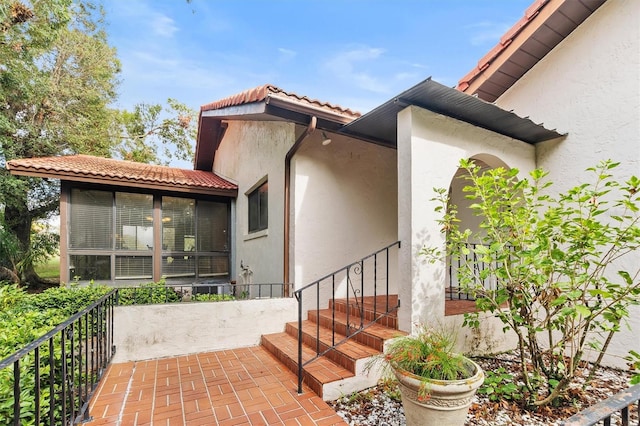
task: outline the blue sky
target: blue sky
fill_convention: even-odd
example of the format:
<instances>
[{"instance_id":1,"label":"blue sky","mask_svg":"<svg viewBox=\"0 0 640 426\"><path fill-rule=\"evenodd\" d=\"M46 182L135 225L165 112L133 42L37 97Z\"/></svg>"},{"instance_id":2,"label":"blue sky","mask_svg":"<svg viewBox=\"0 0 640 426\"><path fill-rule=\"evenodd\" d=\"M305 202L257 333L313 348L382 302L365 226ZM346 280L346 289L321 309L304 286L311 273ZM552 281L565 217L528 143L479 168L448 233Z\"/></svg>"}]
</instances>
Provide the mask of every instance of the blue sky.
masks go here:
<instances>
[{"instance_id":1,"label":"blue sky","mask_svg":"<svg viewBox=\"0 0 640 426\"><path fill-rule=\"evenodd\" d=\"M523 14L532 0L203 0L107 0L105 5L110 43L116 47L122 64L119 107L128 108L139 102L163 102L171 96L193 108L247 89L269 83L291 92L365 112L429 76L445 85L454 86Z\"/></svg>"}]
</instances>

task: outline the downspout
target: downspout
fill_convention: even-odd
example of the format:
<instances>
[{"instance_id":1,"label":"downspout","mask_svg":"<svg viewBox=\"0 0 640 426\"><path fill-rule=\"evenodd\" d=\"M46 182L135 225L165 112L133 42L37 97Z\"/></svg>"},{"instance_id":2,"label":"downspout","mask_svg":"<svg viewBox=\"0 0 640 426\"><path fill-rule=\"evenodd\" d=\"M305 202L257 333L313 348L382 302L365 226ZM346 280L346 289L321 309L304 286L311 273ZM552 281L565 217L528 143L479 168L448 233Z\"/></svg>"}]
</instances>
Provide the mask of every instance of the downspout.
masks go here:
<instances>
[{"instance_id":1,"label":"downspout","mask_svg":"<svg viewBox=\"0 0 640 426\"><path fill-rule=\"evenodd\" d=\"M291 202L290 187L290 174L291 160L301 145L304 140L316 130L317 118L312 116L308 125L304 132L300 135L285 156L285 160L284 209L284 250L283 297L289 297L289 292L290 282L289 278L290 252L289 248L290 232L290 206Z\"/></svg>"}]
</instances>

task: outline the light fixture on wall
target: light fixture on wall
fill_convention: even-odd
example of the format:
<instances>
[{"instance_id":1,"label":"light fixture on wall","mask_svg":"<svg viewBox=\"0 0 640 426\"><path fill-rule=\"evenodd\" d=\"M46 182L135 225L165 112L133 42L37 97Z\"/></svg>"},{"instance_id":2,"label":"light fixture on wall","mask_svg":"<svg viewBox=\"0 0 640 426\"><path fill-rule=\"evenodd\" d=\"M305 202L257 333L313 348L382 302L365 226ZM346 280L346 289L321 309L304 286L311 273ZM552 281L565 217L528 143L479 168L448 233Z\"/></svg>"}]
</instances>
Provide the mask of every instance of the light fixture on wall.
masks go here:
<instances>
[{"instance_id":1,"label":"light fixture on wall","mask_svg":"<svg viewBox=\"0 0 640 426\"><path fill-rule=\"evenodd\" d=\"M322 133L322 138L323 136L322 145L324 146L329 145L332 141L332 139L328 137L326 133L323 130Z\"/></svg>"}]
</instances>

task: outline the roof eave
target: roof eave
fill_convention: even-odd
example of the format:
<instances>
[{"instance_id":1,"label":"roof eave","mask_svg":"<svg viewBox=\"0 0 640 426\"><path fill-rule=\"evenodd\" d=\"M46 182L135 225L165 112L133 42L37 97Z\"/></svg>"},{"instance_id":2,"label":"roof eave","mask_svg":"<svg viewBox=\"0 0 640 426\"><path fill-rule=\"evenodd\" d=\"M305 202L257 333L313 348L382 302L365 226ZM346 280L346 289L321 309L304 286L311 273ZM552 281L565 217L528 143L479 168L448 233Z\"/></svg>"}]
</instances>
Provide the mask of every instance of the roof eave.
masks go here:
<instances>
[{"instance_id":1,"label":"roof eave","mask_svg":"<svg viewBox=\"0 0 640 426\"><path fill-rule=\"evenodd\" d=\"M8 164L7 168L12 175L54 179L59 179L63 181L87 183L103 185L110 185L128 188L138 188L168 192L173 192L215 196L233 197L237 197L238 189L230 189L206 187L200 187L189 185L183 185L176 183L150 182L139 180L133 182L124 177L122 178L111 176L107 178L103 176L80 175L75 173L71 173L48 169L41 169L25 168Z\"/></svg>"},{"instance_id":2,"label":"roof eave","mask_svg":"<svg viewBox=\"0 0 640 426\"><path fill-rule=\"evenodd\" d=\"M194 161L194 169L212 171L216 152L224 134L222 121L247 120L268 117L284 120L304 125L308 124L309 117L314 116L318 119L318 128L332 131L336 131L346 124L352 122L356 117L331 111L321 107L315 107L311 104L307 105L276 94L269 94L264 100L247 104L236 105L218 109L204 110L200 112L198 132Z\"/></svg>"}]
</instances>

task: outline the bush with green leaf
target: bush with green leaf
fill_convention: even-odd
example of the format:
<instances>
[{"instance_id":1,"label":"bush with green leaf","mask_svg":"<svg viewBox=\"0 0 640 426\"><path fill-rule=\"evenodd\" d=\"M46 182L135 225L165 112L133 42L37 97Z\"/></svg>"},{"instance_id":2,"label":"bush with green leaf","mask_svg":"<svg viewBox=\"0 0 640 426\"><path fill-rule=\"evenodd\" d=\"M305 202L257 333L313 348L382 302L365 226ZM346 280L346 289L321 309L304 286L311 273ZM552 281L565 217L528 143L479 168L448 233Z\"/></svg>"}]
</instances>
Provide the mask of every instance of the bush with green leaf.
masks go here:
<instances>
[{"instance_id":1,"label":"bush with green leaf","mask_svg":"<svg viewBox=\"0 0 640 426\"><path fill-rule=\"evenodd\" d=\"M174 303L182 301L182 294L171 286L167 286L164 280L161 281L143 284L138 287L132 288L123 288L118 291L118 305L134 305L151 304Z\"/></svg>"},{"instance_id":2,"label":"bush with green leaf","mask_svg":"<svg viewBox=\"0 0 640 426\"><path fill-rule=\"evenodd\" d=\"M29 294L17 286L0 283L0 360L5 359L31 342L41 337L74 314L82 310L108 293L111 289L105 286L69 287L52 288L38 294ZM35 417L35 395L33 391L36 382L34 353L30 352L20 360L21 408L21 424L33 424ZM0 371L0 419L13 419L13 395L14 383L13 368L9 367ZM48 384L49 376L49 344L40 347L39 358L41 385L39 403L41 407L49 407L50 392ZM76 353L78 346L83 344L84 329L77 327L73 329L74 349L71 348L71 342L68 337L65 343L65 352L69 363L69 354ZM63 360L60 333L54 339L54 368L60 372ZM60 392L60 374L55 374L54 392ZM61 412L60 407L54 407L56 419L60 420ZM76 375L75 379L79 384L80 376ZM97 318L88 318L95 322Z\"/></svg>"},{"instance_id":3,"label":"bush with green leaf","mask_svg":"<svg viewBox=\"0 0 640 426\"><path fill-rule=\"evenodd\" d=\"M201 293L199 294L193 294L191 298L192 301L201 302L209 302L226 301L237 300L234 296L230 294L213 294Z\"/></svg>"},{"instance_id":4,"label":"bush with green leaf","mask_svg":"<svg viewBox=\"0 0 640 426\"><path fill-rule=\"evenodd\" d=\"M491 401L495 401L506 400L510 401L517 400L521 400L523 394L520 386L516 383L512 374L508 373L504 367L500 367L492 371L490 370L485 370L485 379L483 385L479 388L477 392L488 396Z\"/></svg>"},{"instance_id":5,"label":"bush with green leaf","mask_svg":"<svg viewBox=\"0 0 640 426\"><path fill-rule=\"evenodd\" d=\"M471 160L463 160L459 166L466 171L468 183L464 190L472 204L470 208L481 222L478 230L462 229L457 207L450 204L448 189L437 189L438 210L444 214L440 223L447 234L446 254L435 248L426 248L421 252L434 262L450 255L453 263L462 262L458 275L462 289L476 298L477 312L466 315L466 325L480 327L479 314L489 312L502 321L505 330L510 330L517 336L522 380L531 406L542 406L557 402L570 384L576 380L578 368L584 364L587 349L597 354L591 365L587 384L600 365L614 335L624 327L630 315L630 306L640 303L640 265L622 259L640 248L640 179L634 175L622 180L612 175L617 163L606 161L591 169L594 181L576 186L554 197L550 189L551 183L545 180L547 173L539 169L531 172L529 179L518 179L518 170L499 168L484 171ZM485 289L482 284L488 277L496 277L498 284L496 289Z\"/></svg>"}]
</instances>

